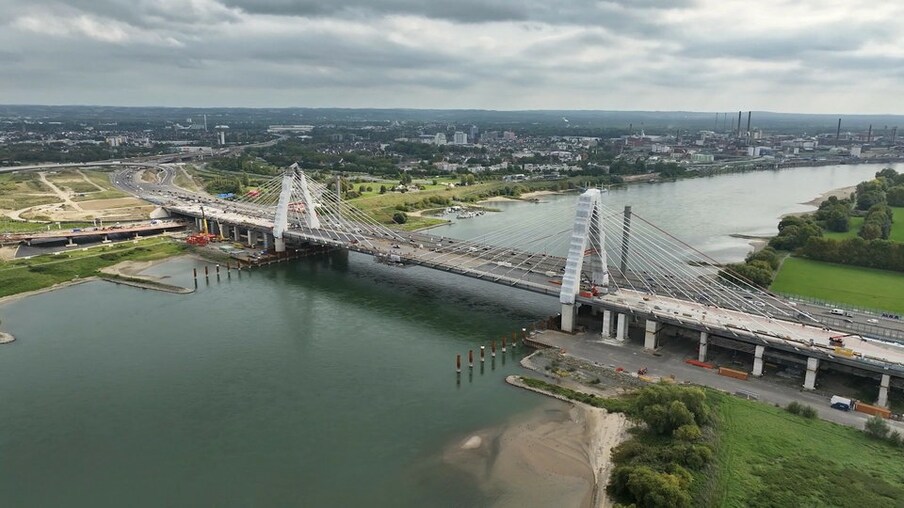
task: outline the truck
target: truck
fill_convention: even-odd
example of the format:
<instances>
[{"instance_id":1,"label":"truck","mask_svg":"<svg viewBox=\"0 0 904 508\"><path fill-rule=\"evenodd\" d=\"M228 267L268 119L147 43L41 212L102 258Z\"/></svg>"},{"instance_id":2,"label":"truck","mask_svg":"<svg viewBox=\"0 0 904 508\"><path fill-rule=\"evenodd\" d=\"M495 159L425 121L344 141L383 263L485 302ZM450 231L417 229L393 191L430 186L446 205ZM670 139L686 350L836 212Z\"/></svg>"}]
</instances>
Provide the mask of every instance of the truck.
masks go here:
<instances>
[{"instance_id":1,"label":"truck","mask_svg":"<svg viewBox=\"0 0 904 508\"><path fill-rule=\"evenodd\" d=\"M830 406L834 409L845 411L850 411L854 409L856 405L856 401L851 399L833 395L830 400Z\"/></svg>"}]
</instances>

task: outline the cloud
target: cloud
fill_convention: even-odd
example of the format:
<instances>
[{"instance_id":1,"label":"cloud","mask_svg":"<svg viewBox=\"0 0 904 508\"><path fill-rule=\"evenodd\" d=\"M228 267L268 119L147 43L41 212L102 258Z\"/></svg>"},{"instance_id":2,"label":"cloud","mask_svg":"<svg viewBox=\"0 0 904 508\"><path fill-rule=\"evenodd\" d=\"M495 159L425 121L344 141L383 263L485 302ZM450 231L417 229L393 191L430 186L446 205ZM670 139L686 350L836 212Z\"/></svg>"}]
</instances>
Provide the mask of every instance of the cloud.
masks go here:
<instances>
[{"instance_id":1,"label":"cloud","mask_svg":"<svg viewBox=\"0 0 904 508\"><path fill-rule=\"evenodd\" d=\"M353 106L520 109L529 108L720 110L805 108L810 111L904 112L896 98L904 71L904 4L883 0L864 9L844 0L763 0L753 3L740 0L460 0L454 3L401 0L8 0L0 6L0 59L4 64L4 77L0 79L0 97L9 102L111 103L128 105Z\"/></svg>"}]
</instances>

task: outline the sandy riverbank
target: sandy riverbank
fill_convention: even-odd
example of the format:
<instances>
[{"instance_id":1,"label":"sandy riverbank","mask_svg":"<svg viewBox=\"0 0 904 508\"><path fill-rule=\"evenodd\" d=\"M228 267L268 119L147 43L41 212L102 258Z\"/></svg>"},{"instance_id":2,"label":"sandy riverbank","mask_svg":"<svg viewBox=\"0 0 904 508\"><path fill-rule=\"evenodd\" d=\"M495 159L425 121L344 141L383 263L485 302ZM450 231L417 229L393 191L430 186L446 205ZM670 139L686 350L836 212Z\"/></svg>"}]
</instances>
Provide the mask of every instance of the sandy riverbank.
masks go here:
<instances>
[{"instance_id":1,"label":"sandy riverbank","mask_svg":"<svg viewBox=\"0 0 904 508\"><path fill-rule=\"evenodd\" d=\"M540 191L535 191L521 194L520 197L522 199L533 199L545 196L562 194L561 192L555 191L542 190Z\"/></svg>"},{"instance_id":2,"label":"sandy riverbank","mask_svg":"<svg viewBox=\"0 0 904 508\"><path fill-rule=\"evenodd\" d=\"M13 342L15 339L11 334L3 332L0 332L0 344L5 344Z\"/></svg>"},{"instance_id":3,"label":"sandy riverbank","mask_svg":"<svg viewBox=\"0 0 904 508\"><path fill-rule=\"evenodd\" d=\"M817 207L824 201L834 196L839 199L847 198L856 190L856 186L850 186L831 190L823 193L819 196L809 201L800 204L802 204Z\"/></svg>"},{"instance_id":4,"label":"sandy riverbank","mask_svg":"<svg viewBox=\"0 0 904 508\"><path fill-rule=\"evenodd\" d=\"M535 411L519 417L503 426L480 430L449 446L443 453L443 462L471 475L477 481L479 490L497 507L545 506L580 507L607 507L612 505L604 494L611 467L610 457L612 448L627 438L628 423L624 416L582 404L550 400ZM516 385L518 380L509 380Z\"/></svg>"},{"instance_id":5,"label":"sandy riverbank","mask_svg":"<svg viewBox=\"0 0 904 508\"><path fill-rule=\"evenodd\" d=\"M481 200L477 202L478 204L482 203L503 202L522 201L518 199L505 196L493 196Z\"/></svg>"}]
</instances>

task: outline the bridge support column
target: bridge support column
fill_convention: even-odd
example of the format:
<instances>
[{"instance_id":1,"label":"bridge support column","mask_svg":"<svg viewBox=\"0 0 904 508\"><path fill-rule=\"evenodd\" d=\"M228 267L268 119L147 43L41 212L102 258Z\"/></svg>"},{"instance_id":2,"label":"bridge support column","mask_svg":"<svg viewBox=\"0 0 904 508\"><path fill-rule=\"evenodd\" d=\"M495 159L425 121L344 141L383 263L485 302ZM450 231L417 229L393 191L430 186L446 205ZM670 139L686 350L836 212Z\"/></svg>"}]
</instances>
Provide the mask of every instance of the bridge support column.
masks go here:
<instances>
[{"instance_id":1,"label":"bridge support column","mask_svg":"<svg viewBox=\"0 0 904 508\"><path fill-rule=\"evenodd\" d=\"M757 345L755 348L755 355L753 368L752 375L758 377L762 376L763 372L763 356L765 349L765 347L761 345Z\"/></svg>"},{"instance_id":2,"label":"bridge support column","mask_svg":"<svg viewBox=\"0 0 904 508\"><path fill-rule=\"evenodd\" d=\"M890 382L890 376L887 374L883 374L881 377L879 393L877 405L884 407L888 407L888 393Z\"/></svg>"},{"instance_id":3,"label":"bridge support column","mask_svg":"<svg viewBox=\"0 0 904 508\"><path fill-rule=\"evenodd\" d=\"M706 361L708 346L708 332L700 332L700 338L698 350L698 361L702 362Z\"/></svg>"},{"instance_id":4,"label":"bridge support column","mask_svg":"<svg viewBox=\"0 0 904 508\"><path fill-rule=\"evenodd\" d=\"M66 245L66 247L74 247L77 245L73 242L73 238L72 237L68 237L70 238L67 238L68 242Z\"/></svg>"},{"instance_id":5,"label":"bridge support column","mask_svg":"<svg viewBox=\"0 0 904 508\"><path fill-rule=\"evenodd\" d=\"M253 247L255 245L256 241L256 233L253 229L248 229L247 234L247 239L248 245L249 247Z\"/></svg>"},{"instance_id":6,"label":"bridge support column","mask_svg":"<svg viewBox=\"0 0 904 508\"><path fill-rule=\"evenodd\" d=\"M658 349L658 333L662 327L658 322L648 319L647 318L645 326L645 335L644 348L648 350L654 350Z\"/></svg>"},{"instance_id":7,"label":"bridge support column","mask_svg":"<svg viewBox=\"0 0 904 508\"><path fill-rule=\"evenodd\" d=\"M222 238L223 238L227 237L228 233L223 227L222 223L218 221L216 222L217 228L217 235Z\"/></svg>"},{"instance_id":8,"label":"bridge support column","mask_svg":"<svg viewBox=\"0 0 904 508\"><path fill-rule=\"evenodd\" d=\"M265 250L269 250L271 243L270 239L272 236L266 233L265 232L262 236L263 246Z\"/></svg>"},{"instance_id":9,"label":"bridge support column","mask_svg":"<svg viewBox=\"0 0 904 508\"><path fill-rule=\"evenodd\" d=\"M622 342L626 340L627 330L627 320L628 316L625 314L617 313L616 318L616 340Z\"/></svg>"},{"instance_id":10,"label":"bridge support column","mask_svg":"<svg viewBox=\"0 0 904 508\"><path fill-rule=\"evenodd\" d=\"M574 323L576 311L574 304L562 304L561 317L561 331L570 333L574 331Z\"/></svg>"},{"instance_id":11,"label":"bridge support column","mask_svg":"<svg viewBox=\"0 0 904 508\"><path fill-rule=\"evenodd\" d=\"M805 376L805 380L803 388L807 390L815 390L816 375L819 365L819 359L815 358L808 358L807 363L807 370Z\"/></svg>"},{"instance_id":12,"label":"bridge support column","mask_svg":"<svg viewBox=\"0 0 904 508\"><path fill-rule=\"evenodd\" d=\"M274 250L279 253L281 252L285 252L286 250L286 243L284 239L282 238L274 238Z\"/></svg>"},{"instance_id":13,"label":"bridge support column","mask_svg":"<svg viewBox=\"0 0 904 508\"><path fill-rule=\"evenodd\" d=\"M603 310L602 329L602 338L612 338L612 312L608 310Z\"/></svg>"},{"instance_id":14,"label":"bridge support column","mask_svg":"<svg viewBox=\"0 0 904 508\"><path fill-rule=\"evenodd\" d=\"M233 226L233 238L235 242L239 242L240 240L240 234L238 226Z\"/></svg>"}]
</instances>

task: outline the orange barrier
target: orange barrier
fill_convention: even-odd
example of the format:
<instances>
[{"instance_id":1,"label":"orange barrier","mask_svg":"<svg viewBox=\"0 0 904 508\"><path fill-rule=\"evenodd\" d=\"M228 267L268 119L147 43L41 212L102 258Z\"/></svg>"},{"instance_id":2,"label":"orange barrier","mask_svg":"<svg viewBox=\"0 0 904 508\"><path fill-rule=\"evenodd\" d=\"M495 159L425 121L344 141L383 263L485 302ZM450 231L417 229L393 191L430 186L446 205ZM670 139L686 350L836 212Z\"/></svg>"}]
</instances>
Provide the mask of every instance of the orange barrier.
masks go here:
<instances>
[{"instance_id":1,"label":"orange barrier","mask_svg":"<svg viewBox=\"0 0 904 508\"><path fill-rule=\"evenodd\" d=\"M855 410L859 412L876 416L880 416L884 418L890 418L891 414L890 410L884 407L867 404L858 401L855 406Z\"/></svg>"},{"instance_id":2,"label":"orange barrier","mask_svg":"<svg viewBox=\"0 0 904 508\"><path fill-rule=\"evenodd\" d=\"M740 371L723 367L720 367L718 371L719 375L730 377L743 380L747 380L749 376L748 372Z\"/></svg>"},{"instance_id":3,"label":"orange barrier","mask_svg":"<svg viewBox=\"0 0 904 508\"><path fill-rule=\"evenodd\" d=\"M688 359L684 361L688 364L696 366L703 368L712 369L716 368L713 364L696 360L690 359Z\"/></svg>"}]
</instances>

